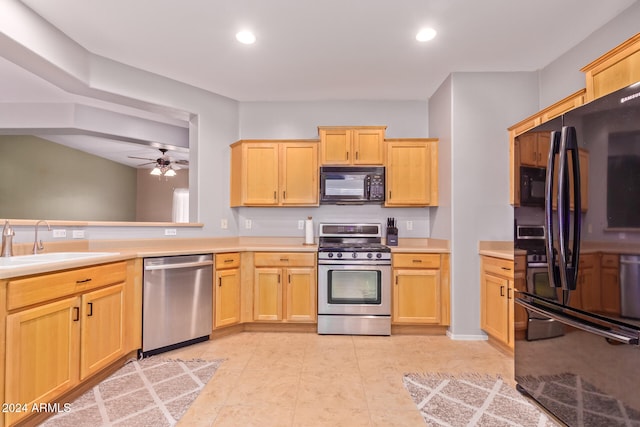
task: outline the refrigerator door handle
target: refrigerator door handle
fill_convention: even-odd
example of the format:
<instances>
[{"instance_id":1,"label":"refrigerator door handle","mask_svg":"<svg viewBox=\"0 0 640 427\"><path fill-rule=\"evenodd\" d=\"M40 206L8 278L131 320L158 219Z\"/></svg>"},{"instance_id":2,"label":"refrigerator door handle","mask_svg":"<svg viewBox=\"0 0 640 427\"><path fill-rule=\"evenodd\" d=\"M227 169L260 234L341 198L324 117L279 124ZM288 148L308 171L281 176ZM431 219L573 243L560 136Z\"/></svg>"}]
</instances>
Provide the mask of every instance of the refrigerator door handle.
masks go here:
<instances>
[{"instance_id":1,"label":"refrigerator door handle","mask_svg":"<svg viewBox=\"0 0 640 427\"><path fill-rule=\"evenodd\" d=\"M557 262L557 253L554 244L553 213L552 199L553 197L553 185L555 174L556 156L559 152L560 140L560 131L552 131L550 138L550 147L548 155L545 184L545 227L546 233L545 240L546 246L547 264L550 287L555 288L561 286L559 272L559 268Z\"/></svg>"},{"instance_id":2,"label":"refrigerator door handle","mask_svg":"<svg viewBox=\"0 0 640 427\"><path fill-rule=\"evenodd\" d=\"M520 298L516 298L516 302L528 310L573 327L602 337L629 345L638 345L639 339L637 335L625 334L620 331L614 331L610 329L604 329L587 323L571 316L561 314L556 312L548 311Z\"/></svg>"},{"instance_id":3,"label":"refrigerator door handle","mask_svg":"<svg viewBox=\"0 0 640 427\"><path fill-rule=\"evenodd\" d=\"M570 126L563 126L560 140L558 186L558 218L560 257L560 277L563 290L568 291L576 289L579 259L581 214L580 209L580 174L578 148L575 128ZM568 171L568 155L572 160L574 204L573 223L573 241L572 250L569 250L570 228L571 217L570 206L570 193Z\"/></svg>"}]
</instances>

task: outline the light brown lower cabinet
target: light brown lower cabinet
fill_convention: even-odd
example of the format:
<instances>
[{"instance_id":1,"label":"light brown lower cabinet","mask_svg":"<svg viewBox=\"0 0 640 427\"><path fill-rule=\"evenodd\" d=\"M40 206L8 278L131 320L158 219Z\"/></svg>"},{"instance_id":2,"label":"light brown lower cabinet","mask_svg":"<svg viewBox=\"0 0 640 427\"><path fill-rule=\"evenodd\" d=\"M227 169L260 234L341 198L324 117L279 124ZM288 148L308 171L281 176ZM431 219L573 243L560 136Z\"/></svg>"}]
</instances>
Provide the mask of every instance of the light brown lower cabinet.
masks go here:
<instances>
[{"instance_id":1,"label":"light brown lower cabinet","mask_svg":"<svg viewBox=\"0 0 640 427\"><path fill-rule=\"evenodd\" d=\"M214 329L239 323L241 320L241 306L240 253L223 253L215 255L215 279L214 284L215 288L214 295L215 300L214 307L214 317L213 321Z\"/></svg>"},{"instance_id":2,"label":"light brown lower cabinet","mask_svg":"<svg viewBox=\"0 0 640 427\"><path fill-rule=\"evenodd\" d=\"M316 253L293 253L266 252L254 254L254 321L299 322L315 322L317 317Z\"/></svg>"},{"instance_id":3,"label":"light brown lower cabinet","mask_svg":"<svg viewBox=\"0 0 640 427\"><path fill-rule=\"evenodd\" d=\"M514 304L514 289L524 290L526 286L525 260L521 257L515 257L515 261L487 256L481 256L481 329L498 342L510 348L514 346L516 329L520 330L526 328L526 313L523 308Z\"/></svg>"},{"instance_id":4,"label":"light brown lower cabinet","mask_svg":"<svg viewBox=\"0 0 640 427\"><path fill-rule=\"evenodd\" d=\"M393 271L392 285L393 289L392 324L433 325L448 325L450 321L449 296L449 275L448 271L449 265L448 254L394 253L392 257Z\"/></svg>"},{"instance_id":5,"label":"light brown lower cabinet","mask_svg":"<svg viewBox=\"0 0 640 427\"><path fill-rule=\"evenodd\" d=\"M34 404L50 402L127 354L140 347L140 335L136 340L126 329L138 330L140 312L134 305L142 300L135 293L133 280L127 280L127 262L109 264L23 278L10 279L1 283L6 296L6 333L4 401L8 404L21 404L26 411L5 411L5 425L11 425L29 415Z\"/></svg>"}]
</instances>

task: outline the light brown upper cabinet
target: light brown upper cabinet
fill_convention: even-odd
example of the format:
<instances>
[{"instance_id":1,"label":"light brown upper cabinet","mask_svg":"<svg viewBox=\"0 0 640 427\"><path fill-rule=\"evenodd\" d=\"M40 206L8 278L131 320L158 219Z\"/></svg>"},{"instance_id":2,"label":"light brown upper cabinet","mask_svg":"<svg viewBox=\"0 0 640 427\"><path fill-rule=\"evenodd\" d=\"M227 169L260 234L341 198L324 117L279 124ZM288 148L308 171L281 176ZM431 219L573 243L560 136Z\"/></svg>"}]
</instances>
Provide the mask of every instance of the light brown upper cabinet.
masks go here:
<instances>
[{"instance_id":1,"label":"light brown upper cabinet","mask_svg":"<svg viewBox=\"0 0 640 427\"><path fill-rule=\"evenodd\" d=\"M634 83L640 80L640 33L639 33L590 63L580 70L585 73L586 83L586 99L589 101L603 96Z\"/></svg>"},{"instance_id":2,"label":"light brown upper cabinet","mask_svg":"<svg viewBox=\"0 0 640 427\"><path fill-rule=\"evenodd\" d=\"M231 192L230 203L231 207L240 206L317 206L319 201L318 162L318 141L285 141L241 140L231 145Z\"/></svg>"},{"instance_id":3,"label":"light brown upper cabinet","mask_svg":"<svg viewBox=\"0 0 640 427\"><path fill-rule=\"evenodd\" d=\"M438 202L438 139L387 139L386 144L386 189L387 193L385 206L437 206Z\"/></svg>"},{"instance_id":4,"label":"light brown upper cabinet","mask_svg":"<svg viewBox=\"0 0 640 427\"><path fill-rule=\"evenodd\" d=\"M346 127L327 127L319 126L320 146L320 161L321 165L382 165L384 162L384 142L386 126Z\"/></svg>"},{"instance_id":5,"label":"light brown upper cabinet","mask_svg":"<svg viewBox=\"0 0 640 427\"><path fill-rule=\"evenodd\" d=\"M547 165L548 154L550 145L550 132L531 132L515 137L519 140L520 160L520 165L524 165L536 167L546 167Z\"/></svg>"}]
</instances>

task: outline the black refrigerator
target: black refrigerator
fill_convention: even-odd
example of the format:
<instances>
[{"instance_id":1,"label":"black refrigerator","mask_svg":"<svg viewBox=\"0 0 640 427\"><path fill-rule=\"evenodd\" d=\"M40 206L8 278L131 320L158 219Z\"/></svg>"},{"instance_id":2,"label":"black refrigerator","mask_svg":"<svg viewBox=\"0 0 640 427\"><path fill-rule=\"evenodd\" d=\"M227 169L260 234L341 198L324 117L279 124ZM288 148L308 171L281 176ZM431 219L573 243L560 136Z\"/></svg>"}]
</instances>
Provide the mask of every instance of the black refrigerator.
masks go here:
<instances>
[{"instance_id":1,"label":"black refrigerator","mask_svg":"<svg viewBox=\"0 0 640 427\"><path fill-rule=\"evenodd\" d=\"M525 321L516 326L515 356L515 376L518 390L532 399L568 426L640 426L640 82L573 110L526 133L520 144L541 141L548 143L547 161L538 165L545 173L544 206L514 208L515 228L522 224L544 226L544 264L538 255L535 274L527 274L526 285L515 293L516 310L526 310ZM535 333L527 333L527 329L535 329Z\"/></svg>"}]
</instances>

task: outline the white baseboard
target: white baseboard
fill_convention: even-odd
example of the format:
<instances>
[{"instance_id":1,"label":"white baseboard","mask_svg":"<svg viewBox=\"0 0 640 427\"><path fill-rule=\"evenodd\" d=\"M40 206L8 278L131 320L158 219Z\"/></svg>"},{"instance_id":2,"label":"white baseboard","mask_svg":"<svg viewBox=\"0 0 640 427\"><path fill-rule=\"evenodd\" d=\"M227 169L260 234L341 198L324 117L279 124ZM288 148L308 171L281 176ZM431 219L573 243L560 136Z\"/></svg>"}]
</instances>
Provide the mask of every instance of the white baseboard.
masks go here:
<instances>
[{"instance_id":1,"label":"white baseboard","mask_svg":"<svg viewBox=\"0 0 640 427\"><path fill-rule=\"evenodd\" d=\"M446 334L449 338L453 340L468 341L484 341L488 340L488 336L485 334L472 335L462 334L453 334L449 328L446 332Z\"/></svg>"}]
</instances>

